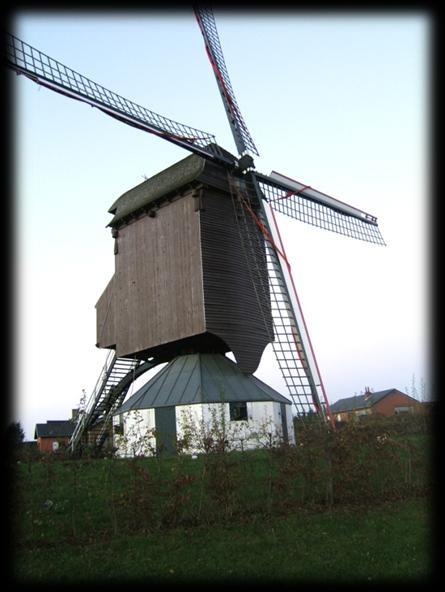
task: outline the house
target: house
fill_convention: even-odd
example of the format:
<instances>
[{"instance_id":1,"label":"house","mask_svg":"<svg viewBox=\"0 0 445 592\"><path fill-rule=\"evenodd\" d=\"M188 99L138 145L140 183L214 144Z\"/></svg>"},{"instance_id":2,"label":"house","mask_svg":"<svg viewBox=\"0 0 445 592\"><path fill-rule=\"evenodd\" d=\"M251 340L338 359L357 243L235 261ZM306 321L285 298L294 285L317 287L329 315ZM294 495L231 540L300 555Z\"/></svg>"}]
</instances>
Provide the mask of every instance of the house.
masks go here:
<instances>
[{"instance_id":1,"label":"house","mask_svg":"<svg viewBox=\"0 0 445 592\"><path fill-rule=\"evenodd\" d=\"M45 423L36 423L34 437L37 441L37 447L40 452L56 452L62 447L66 447L73 432L76 423L71 419L69 420L50 420Z\"/></svg>"},{"instance_id":2,"label":"house","mask_svg":"<svg viewBox=\"0 0 445 592\"><path fill-rule=\"evenodd\" d=\"M364 394L341 399L330 405L331 411L336 421L347 421L358 418L363 415L376 414L384 416L390 416L405 413L410 413L419 412L422 408L422 403L410 396L394 388L376 392L371 391L367 386Z\"/></svg>"},{"instance_id":3,"label":"house","mask_svg":"<svg viewBox=\"0 0 445 592\"><path fill-rule=\"evenodd\" d=\"M241 450L254 448L271 442L284 440L290 443L295 443L292 421L291 401L252 375L243 373L237 364L220 353L194 353L177 356L165 366L118 409L113 418L114 444L117 456L151 455L160 452L177 453L178 443L182 442L182 451L191 454L204 451L206 443L219 438L223 439L227 447Z\"/></svg>"}]
</instances>

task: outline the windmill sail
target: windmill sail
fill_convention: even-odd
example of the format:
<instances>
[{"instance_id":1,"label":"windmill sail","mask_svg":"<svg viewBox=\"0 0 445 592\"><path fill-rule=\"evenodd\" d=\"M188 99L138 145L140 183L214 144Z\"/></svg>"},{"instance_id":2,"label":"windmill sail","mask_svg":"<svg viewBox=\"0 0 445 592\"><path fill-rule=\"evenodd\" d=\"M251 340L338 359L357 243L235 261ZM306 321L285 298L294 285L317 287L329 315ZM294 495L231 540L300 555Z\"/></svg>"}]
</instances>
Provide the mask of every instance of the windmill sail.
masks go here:
<instances>
[{"instance_id":1,"label":"windmill sail","mask_svg":"<svg viewBox=\"0 0 445 592\"><path fill-rule=\"evenodd\" d=\"M255 172L261 191L273 209L300 221L328 230L357 239L381 245L386 245L378 227L376 217L325 194L313 188L275 172L268 176Z\"/></svg>"},{"instance_id":2,"label":"windmill sail","mask_svg":"<svg viewBox=\"0 0 445 592\"><path fill-rule=\"evenodd\" d=\"M264 209L263 222L270 230L270 236L266 243L266 247L268 262L269 282L271 290L275 336L273 343L274 352L284 380L299 417L316 412L324 419L328 419L332 422L329 404L298 296L294 284L290 268L272 209L267 206Z\"/></svg>"},{"instance_id":3,"label":"windmill sail","mask_svg":"<svg viewBox=\"0 0 445 592\"><path fill-rule=\"evenodd\" d=\"M227 154L218 147L214 135L169 119L133 102L109 90L71 69L7 32L6 42L7 65L18 74L23 74L38 84L69 97L86 103L127 124L156 135L202 156L228 164L234 162L227 159Z\"/></svg>"},{"instance_id":4,"label":"windmill sail","mask_svg":"<svg viewBox=\"0 0 445 592\"><path fill-rule=\"evenodd\" d=\"M300 417L315 413L321 418L331 420L329 405L297 294L293 282L290 270L273 213L269 205L263 202L261 207L255 210L251 207L252 199L248 197L248 193L256 192L255 179L251 182L231 184L231 193L238 203L237 216L240 232L244 239L245 251L251 251L249 256L252 280L259 295L259 302L269 301L269 308L264 311L264 319L272 317L273 329L268 332L278 364L296 413ZM254 219L257 230L254 234L248 226L246 218ZM252 255L262 249L266 256L264 262Z\"/></svg>"},{"instance_id":5,"label":"windmill sail","mask_svg":"<svg viewBox=\"0 0 445 592\"><path fill-rule=\"evenodd\" d=\"M195 8L195 14L203 36L207 53L215 75L218 86L225 108L239 154L250 152L257 155L259 154L236 101L226 66L215 22L213 12L210 8Z\"/></svg>"},{"instance_id":6,"label":"windmill sail","mask_svg":"<svg viewBox=\"0 0 445 592\"><path fill-rule=\"evenodd\" d=\"M266 255L266 267L268 279L266 288L261 270L257 270L255 284L258 290L269 296L273 321L273 334L271 338L278 363L296 411L299 416L315 411L320 418L332 420L326 395L297 296L291 280L290 271L284 264L288 261L282 259L283 249L278 247L267 205L264 200L267 189L261 192L258 175L251 168L234 192L243 206L256 221L263 236ZM212 9L194 9L204 40L208 56L213 69L235 142L240 156L249 152L259 154L238 107L228 74L217 31ZM273 189L277 190L276 181L273 181ZM250 244L252 255L256 249ZM252 256L252 262L256 259Z\"/></svg>"}]
</instances>

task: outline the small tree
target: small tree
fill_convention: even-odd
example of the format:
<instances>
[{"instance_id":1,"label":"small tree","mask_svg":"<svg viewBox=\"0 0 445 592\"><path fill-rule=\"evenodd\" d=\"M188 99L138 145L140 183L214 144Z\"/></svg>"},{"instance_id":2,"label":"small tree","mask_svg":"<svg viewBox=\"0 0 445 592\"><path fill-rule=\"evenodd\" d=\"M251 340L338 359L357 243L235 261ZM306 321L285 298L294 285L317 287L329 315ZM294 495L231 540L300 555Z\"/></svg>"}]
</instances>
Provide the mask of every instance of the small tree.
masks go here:
<instances>
[{"instance_id":1,"label":"small tree","mask_svg":"<svg viewBox=\"0 0 445 592\"><path fill-rule=\"evenodd\" d=\"M427 387L426 383L423 377L421 376L419 390L417 387L417 380L415 375L413 372L411 380L411 386L409 387L405 386L405 392L417 400L421 402L425 402L428 398Z\"/></svg>"},{"instance_id":2,"label":"small tree","mask_svg":"<svg viewBox=\"0 0 445 592\"><path fill-rule=\"evenodd\" d=\"M12 449L17 449L23 442L25 438L25 435L20 423L21 422L11 422L7 429L7 435L8 443Z\"/></svg>"},{"instance_id":3,"label":"small tree","mask_svg":"<svg viewBox=\"0 0 445 592\"><path fill-rule=\"evenodd\" d=\"M421 402L426 402L428 398L427 391L427 386L425 381L422 376L420 383L420 398Z\"/></svg>"},{"instance_id":4,"label":"small tree","mask_svg":"<svg viewBox=\"0 0 445 592\"><path fill-rule=\"evenodd\" d=\"M417 400L418 400L419 397L418 396L417 383L416 378L414 373L413 373L411 381L411 396Z\"/></svg>"},{"instance_id":5,"label":"small tree","mask_svg":"<svg viewBox=\"0 0 445 592\"><path fill-rule=\"evenodd\" d=\"M10 460L15 461L20 451L22 443L23 443L25 436L24 432L21 426L20 422L12 422L6 427L5 442L6 446L7 456Z\"/></svg>"},{"instance_id":6,"label":"small tree","mask_svg":"<svg viewBox=\"0 0 445 592\"><path fill-rule=\"evenodd\" d=\"M81 417L85 414L86 410L86 403L87 397L86 390L82 388L82 396L81 396L77 410L77 420L80 421Z\"/></svg>"}]
</instances>

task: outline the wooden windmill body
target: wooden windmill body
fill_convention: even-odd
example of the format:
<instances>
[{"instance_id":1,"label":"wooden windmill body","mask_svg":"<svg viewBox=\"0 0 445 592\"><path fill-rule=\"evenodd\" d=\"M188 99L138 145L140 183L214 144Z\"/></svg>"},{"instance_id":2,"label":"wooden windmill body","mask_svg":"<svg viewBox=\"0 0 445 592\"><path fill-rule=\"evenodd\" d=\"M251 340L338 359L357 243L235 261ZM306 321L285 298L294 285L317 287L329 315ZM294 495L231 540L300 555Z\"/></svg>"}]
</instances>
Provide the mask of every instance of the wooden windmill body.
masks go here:
<instances>
[{"instance_id":1,"label":"wooden windmill body","mask_svg":"<svg viewBox=\"0 0 445 592\"><path fill-rule=\"evenodd\" d=\"M266 175L256 171L252 155L259 154L237 104L228 73L211 9L195 8L195 12L237 150L237 157L220 147L212 134L178 123L123 98L60 63L11 35L7 35L7 65L16 72L43 86L97 108L122 122L155 135L184 148L193 154L125 193L109 208L113 218L110 223L115 241L115 273L97 303L97 346L111 350L96 386L70 440L72 452L79 447L85 432L100 425L96 445L102 446L113 417L123 403L130 386L138 376L162 362L172 362L179 356L222 355L232 351L242 374L251 376L258 366L264 349L271 341L295 412L300 417L312 412L324 422L333 424L327 397L281 239L274 211L330 231L377 244L383 244L376 217L277 172ZM270 393L271 399L278 404L281 395ZM238 387L234 387L232 395L236 400ZM163 407L168 407L166 394Z\"/></svg>"},{"instance_id":2,"label":"wooden windmill body","mask_svg":"<svg viewBox=\"0 0 445 592\"><path fill-rule=\"evenodd\" d=\"M225 170L193 154L125 193L111 206L110 211L114 216L110 224L115 242L115 273L97 304L97 346L105 348L115 348L117 356L144 359L151 357L168 360L181 353L232 351L243 372L252 374L257 369L265 346L272 340L273 326L268 295L257 287L253 278L254 269L261 269L267 285L266 255L259 231L253 220L249 220L249 231L256 241L259 248L246 256L240 223L237 219L237 211Z\"/></svg>"}]
</instances>

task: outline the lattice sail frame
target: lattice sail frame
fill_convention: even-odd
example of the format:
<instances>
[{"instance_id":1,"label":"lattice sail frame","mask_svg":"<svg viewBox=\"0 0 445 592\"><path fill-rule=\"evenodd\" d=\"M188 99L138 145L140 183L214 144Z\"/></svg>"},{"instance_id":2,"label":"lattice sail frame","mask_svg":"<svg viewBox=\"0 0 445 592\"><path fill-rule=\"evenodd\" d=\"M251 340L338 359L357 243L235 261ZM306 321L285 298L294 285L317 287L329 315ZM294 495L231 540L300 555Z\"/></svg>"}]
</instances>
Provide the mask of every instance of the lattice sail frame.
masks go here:
<instances>
[{"instance_id":1,"label":"lattice sail frame","mask_svg":"<svg viewBox=\"0 0 445 592\"><path fill-rule=\"evenodd\" d=\"M194 7L194 12L203 36L208 57L215 75L217 83L227 114L239 155L248 152L259 155L256 147L238 106L230 80L220 42L212 9L208 8L198 8Z\"/></svg>"},{"instance_id":2,"label":"lattice sail frame","mask_svg":"<svg viewBox=\"0 0 445 592\"><path fill-rule=\"evenodd\" d=\"M263 310L265 327L269 327L268 314L272 316L272 326L269 331L269 336L276 359L293 405L294 410L298 418L314 417L333 423L328 401L299 301L292 278L289 264L287 260L273 213L263 200L259 209L253 210L247 195L257 191L254 178L246 179L242 184L228 178L243 248L243 254L248 260L248 267L254 287L258 294L258 304L270 301L270 309ZM245 217L253 218L258 231L253 233ZM264 268L259 269L258 262L262 260L258 255L261 250L265 252Z\"/></svg>"},{"instance_id":3,"label":"lattice sail frame","mask_svg":"<svg viewBox=\"0 0 445 592\"><path fill-rule=\"evenodd\" d=\"M180 123L158 114L115 93L96 83L12 35L6 32L6 53L7 65L19 74L23 74L38 84L49 88L64 95L84 102L98 108L107 114L127 124L156 135L205 157L219 160L228 161L217 145L215 136L209 133Z\"/></svg>"},{"instance_id":4,"label":"lattice sail frame","mask_svg":"<svg viewBox=\"0 0 445 592\"><path fill-rule=\"evenodd\" d=\"M278 181L272 177L255 173L257 177L261 191L273 209L299 221L330 231L356 239L381 245L386 245L381 234L375 217L359 210L301 183L293 181L300 189L292 189L285 187Z\"/></svg>"},{"instance_id":5,"label":"lattice sail frame","mask_svg":"<svg viewBox=\"0 0 445 592\"><path fill-rule=\"evenodd\" d=\"M274 326L275 338L272 345L282 375L293 402L298 417L317 413L324 419L330 415L328 402L302 311L300 303L292 278L290 268L272 212L272 216L266 210L272 237L265 241Z\"/></svg>"}]
</instances>

